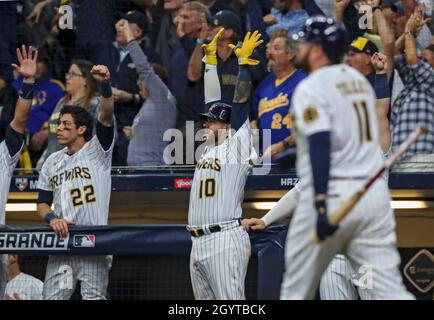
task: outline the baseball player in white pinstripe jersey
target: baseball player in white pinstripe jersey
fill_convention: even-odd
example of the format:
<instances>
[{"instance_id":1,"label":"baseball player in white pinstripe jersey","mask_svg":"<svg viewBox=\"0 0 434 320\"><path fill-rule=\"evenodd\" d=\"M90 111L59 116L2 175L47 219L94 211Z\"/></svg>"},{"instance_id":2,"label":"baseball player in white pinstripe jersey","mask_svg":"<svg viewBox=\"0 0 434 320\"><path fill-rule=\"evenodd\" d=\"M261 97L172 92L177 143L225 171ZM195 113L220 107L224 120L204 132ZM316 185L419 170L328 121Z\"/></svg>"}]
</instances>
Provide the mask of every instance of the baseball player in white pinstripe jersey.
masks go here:
<instances>
[{"instance_id":1,"label":"baseball player in white pinstripe jersey","mask_svg":"<svg viewBox=\"0 0 434 320\"><path fill-rule=\"evenodd\" d=\"M382 165L374 92L368 81L357 71L341 63L349 37L344 25L322 16L307 19L302 31L292 37L300 41L296 60L297 64L310 72L309 77L298 85L293 98L293 104L297 141L297 171L301 182L300 204L296 210L288 234L285 256L286 267L281 289L281 299L309 299L313 297L322 275L330 262L337 253L345 254L356 271L362 266L369 266L372 279L370 293L374 299L410 299L415 298L405 289L399 269L400 258L396 248L395 222L387 185L383 179L377 181L339 226L330 224L328 214L338 208L368 179L369 175ZM314 230L323 243L317 244L312 241L312 234Z\"/></svg>"},{"instance_id":2,"label":"baseball player in white pinstripe jersey","mask_svg":"<svg viewBox=\"0 0 434 320\"><path fill-rule=\"evenodd\" d=\"M8 127L5 136L5 140L0 143L0 225L5 223L5 211L10 185L11 178L19 157L24 141L25 126L32 102L33 96L33 88L35 80L37 55L37 51L35 52L29 47L22 46L21 50L17 48L17 57L19 65L12 65L17 72L24 77L24 81L19 93L19 98L16 105L14 118ZM0 255L0 300L3 299L7 281L8 260L7 255Z\"/></svg>"},{"instance_id":3,"label":"baseball player in white pinstripe jersey","mask_svg":"<svg viewBox=\"0 0 434 320\"><path fill-rule=\"evenodd\" d=\"M372 299L369 288L363 287L364 284L357 280L362 276L354 270L349 261L344 255L337 254L330 263L321 279L320 286L320 298L323 300L356 300L360 298L362 300L368 300ZM262 230L274 222L290 217L298 204L300 189L298 184L286 194L278 202L269 212L260 219L253 218L249 219L244 219L242 223L246 230ZM377 99L376 101L377 109L388 110L390 102L390 93L387 89L387 80L386 83L386 92L382 92L375 87ZM376 54L372 60L377 74L385 74L387 69L387 58L382 54ZM382 130L380 118L378 122L379 131L383 137L381 146L386 158L390 148L390 131ZM387 173L383 177L387 182ZM377 111L377 118L381 117Z\"/></svg>"},{"instance_id":4,"label":"baseball player in white pinstripe jersey","mask_svg":"<svg viewBox=\"0 0 434 320\"><path fill-rule=\"evenodd\" d=\"M357 281L358 275L353 269L347 258L343 255L337 254L330 263L328 267L321 278L320 289L320 298L323 300L357 300L359 297L363 300L371 300L372 298L368 288L361 287ZM291 217L299 203L300 193L300 187L297 183L293 188L284 195L269 212L259 219L255 218L243 219L242 224L246 230L263 230L273 223Z\"/></svg>"},{"instance_id":5,"label":"baseball player in white pinstripe jersey","mask_svg":"<svg viewBox=\"0 0 434 320\"><path fill-rule=\"evenodd\" d=\"M215 144L206 146L195 170L191 192L187 228L191 234L193 243L190 260L190 272L195 299L245 299L244 284L250 253L250 238L241 225L240 220L242 213L241 205L243 200L245 183L248 175L257 156L251 142L250 124L248 119L250 90L251 83L248 65L259 63L249 58L255 48L262 43L259 33L247 34L241 47L230 45L239 59L239 71L233 106L218 102L221 96L219 80L217 73L216 44L224 29L221 29L210 44L205 46L205 103L213 103L210 107L208 113L202 114L205 119L205 123L207 144Z\"/></svg>"},{"instance_id":6,"label":"baseball player in white pinstripe jersey","mask_svg":"<svg viewBox=\"0 0 434 320\"><path fill-rule=\"evenodd\" d=\"M370 293L370 289L366 287L364 283L358 280L363 275L353 269L349 260L343 255L336 255L327 268L320 282L320 296L322 300L355 300L359 298L362 300L369 300L374 299ZM371 59L376 75L374 88L376 96L376 109L380 138L380 144L385 159L390 151L391 134L387 116L390 104L390 91L387 77L388 63L386 55L379 53L375 53ZM383 177L386 182L388 181L388 173L386 172ZM361 271L365 272L362 267Z\"/></svg>"},{"instance_id":7,"label":"baseball player in white pinstripe jersey","mask_svg":"<svg viewBox=\"0 0 434 320\"><path fill-rule=\"evenodd\" d=\"M61 110L57 136L60 144L65 145L65 148L51 155L45 162L41 170L38 182L39 197L38 202L38 213L50 226L59 237L65 238L68 234L68 225L72 224L87 225L106 225L108 221L109 205L111 190L111 163L114 139L113 108L113 99L109 82L110 75L107 67L99 65L93 67L91 71L95 79L102 84L102 95L96 130L96 134L92 137L92 125L94 120L85 109L74 106L66 106ZM60 300L69 299L73 293L77 281L81 281L81 295L84 300L95 300L106 299L109 270L111 266L111 256L71 256L50 256L46 273L43 292L44 299L53 300ZM54 211L50 208L53 203Z\"/></svg>"}]
</instances>

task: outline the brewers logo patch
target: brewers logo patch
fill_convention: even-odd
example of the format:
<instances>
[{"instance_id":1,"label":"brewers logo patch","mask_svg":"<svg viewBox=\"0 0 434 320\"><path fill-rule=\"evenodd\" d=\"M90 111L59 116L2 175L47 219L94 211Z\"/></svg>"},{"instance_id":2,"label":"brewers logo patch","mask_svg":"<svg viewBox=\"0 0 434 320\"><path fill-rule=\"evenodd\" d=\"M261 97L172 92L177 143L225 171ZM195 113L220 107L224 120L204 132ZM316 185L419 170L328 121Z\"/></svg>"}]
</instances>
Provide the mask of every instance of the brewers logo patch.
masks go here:
<instances>
[{"instance_id":1,"label":"brewers logo patch","mask_svg":"<svg viewBox=\"0 0 434 320\"><path fill-rule=\"evenodd\" d=\"M303 117L305 123L311 123L315 121L318 117L318 113L316 108L312 106L309 106L305 111Z\"/></svg>"}]
</instances>

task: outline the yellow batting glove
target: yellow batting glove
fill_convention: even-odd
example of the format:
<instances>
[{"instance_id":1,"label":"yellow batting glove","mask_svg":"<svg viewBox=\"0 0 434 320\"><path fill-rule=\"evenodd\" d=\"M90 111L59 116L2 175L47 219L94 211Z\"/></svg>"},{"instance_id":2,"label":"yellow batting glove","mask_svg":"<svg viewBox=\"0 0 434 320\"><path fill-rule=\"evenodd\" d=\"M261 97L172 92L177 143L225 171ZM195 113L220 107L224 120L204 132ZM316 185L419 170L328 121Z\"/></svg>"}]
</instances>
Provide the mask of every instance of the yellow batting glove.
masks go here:
<instances>
[{"instance_id":1,"label":"yellow batting glove","mask_svg":"<svg viewBox=\"0 0 434 320\"><path fill-rule=\"evenodd\" d=\"M256 65L260 63L260 61L256 60L250 58L255 48L259 46L264 40L260 40L261 34L257 30L252 33L250 32L247 33L241 46L242 47L231 44L228 45L235 53L238 59L239 65Z\"/></svg>"},{"instance_id":2,"label":"yellow batting glove","mask_svg":"<svg viewBox=\"0 0 434 320\"><path fill-rule=\"evenodd\" d=\"M224 27L223 29L222 27L209 44L204 44L201 46L204 50L205 51L205 55L202 60L204 63L212 65L217 65L217 43L221 36L224 31Z\"/></svg>"}]
</instances>

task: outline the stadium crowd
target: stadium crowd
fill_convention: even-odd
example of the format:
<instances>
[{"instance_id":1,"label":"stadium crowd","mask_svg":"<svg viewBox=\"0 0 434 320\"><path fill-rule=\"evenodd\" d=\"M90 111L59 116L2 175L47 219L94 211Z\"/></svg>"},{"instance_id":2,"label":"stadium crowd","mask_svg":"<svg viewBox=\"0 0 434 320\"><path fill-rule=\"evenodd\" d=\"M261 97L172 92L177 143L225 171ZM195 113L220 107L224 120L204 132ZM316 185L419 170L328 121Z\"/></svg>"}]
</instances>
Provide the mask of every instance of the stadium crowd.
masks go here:
<instances>
[{"instance_id":1,"label":"stadium crowd","mask_svg":"<svg viewBox=\"0 0 434 320\"><path fill-rule=\"evenodd\" d=\"M100 102L100 88L89 72L93 64L108 65L115 102L116 129L117 133L112 166L152 166L165 164L163 157L165 146L170 142L163 139L164 133L168 128L178 128L183 134L186 143L190 136L188 130L196 131L203 127L198 113L206 111L203 93L203 51L201 45L210 41L222 26L225 30L218 44L217 57L223 102L231 103L238 73L237 59L227 44L236 43L246 31L260 30L266 42L257 50L255 58L262 61L253 71L252 127L260 129L261 150L276 159L297 144L292 134L291 97L296 85L306 77L306 70L298 70L293 62L297 47L290 34L299 30L309 16L321 14L344 22L352 35L346 62L366 76L377 93L378 117L381 124L381 143L385 153L399 145L419 123L428 127L428 133L407 152L407 159L426 164L415 168L408 164L400 166L402 170L432 170L434 166L434 44L432 19L433 0L196 0L18 0L0 2L0 140L4 139L5 130L12 118L22 79L14 74L11 65L14 61L16 48L22 44L30 45L39 51L34 99L27 126L27 141L18 163L21 168L40 168L47 157L60 148L56 138L57 125L60 109L65 105L86 107L95 118ZM126 34L121 27L123 23L129 23L131 32Z\"/></svg>"}]
</instances>

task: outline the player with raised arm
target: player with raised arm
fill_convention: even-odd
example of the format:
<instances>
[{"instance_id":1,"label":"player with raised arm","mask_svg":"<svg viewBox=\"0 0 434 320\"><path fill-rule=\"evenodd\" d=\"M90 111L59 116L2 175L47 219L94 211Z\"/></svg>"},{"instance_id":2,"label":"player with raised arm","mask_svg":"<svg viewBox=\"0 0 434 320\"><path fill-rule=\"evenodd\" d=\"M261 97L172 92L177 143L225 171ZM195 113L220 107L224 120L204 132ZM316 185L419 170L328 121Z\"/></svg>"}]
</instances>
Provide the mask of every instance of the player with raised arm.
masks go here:
<instances>
[{"instance_id":1,"label":"player with raised arm","mask_svg":"<svg viewBox=\"0 0 434 320\"><path fill-rule=\"evenodd\" d=\"M111 190L111 163L114 139L113 99L110 84L110 74L107 66L97 65L90 70L93 76L102 86L102 94L98 120L96 124L96 134L92 136L94 119L84 108L66 105L61 109L57 136L58 140L65 148L52 154L45 162L41 170L38 182L38 213L60 238L67 238L70 224L85 225L104 225L108 223L109 206ZM109 270L111 266L111 256L91 256L56 255L49 257L43 291L43 299L54 300L62 300L69 299L73 293L77 281L81 281L81 295L84 300L95 300L106 299Z\"/></svg>"},{"instance_id":2,"label":"player with raised arm","mask_svg":"<svg viewBox=\"0 0 434 320\"><path fill-rule=\"evenodd\" d=\"M0 225L5 224L5 211L12 175L18 161L20 153L24 143L25 137L25 126L32 103L33 97L33 89L35 81L37 58L39 52L33 51L30 46L27 48L23 45L21 49L17 49L17 55L18 65L14 64L11 66L24 78L22 86L19 92L19 98L16 104L14 117L6 131L5 140L0 143ZM4 299L3 298L8 279L8 258L7 254L0 254L0 300Z\"/></svg>"},{"instance_id":3,"label":"player with raised arm","mask_svg":"<svg viewBox=\"0 0 434 320\"><path fill-rule=\"evenodd\" d=\"M249 65L254 65L259 62L249 58L256 47L262 43L259 32L247 33L241 47L230 45L238 58L240 67L232 106L219 102L221 96L216 54L217 42L224 29L221 29L210 44L205 45L205 102L211 104L208 113L202 114L205 119L204 126L207 130L205 137L208 144L196 166L191 191L187 230L191 233L193 242L190 260L190 272L195 299L232 299L236 300L245 299L244 282L251 250L249 237L241 225L242 204L246 179L257 157L255 150L252 145L249 118L249 103L251 84Z\"/></svg>"}]
</instances>

